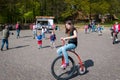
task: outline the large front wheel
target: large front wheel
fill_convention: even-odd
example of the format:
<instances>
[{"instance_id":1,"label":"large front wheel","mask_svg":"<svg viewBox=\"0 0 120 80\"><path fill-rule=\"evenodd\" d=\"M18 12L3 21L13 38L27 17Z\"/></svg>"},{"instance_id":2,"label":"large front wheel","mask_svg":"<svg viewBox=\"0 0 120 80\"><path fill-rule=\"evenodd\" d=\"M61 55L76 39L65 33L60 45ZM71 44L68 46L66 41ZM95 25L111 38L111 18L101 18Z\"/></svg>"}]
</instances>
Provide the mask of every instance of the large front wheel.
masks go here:
<instances>
[{"instance_id":1,"label":"large front wheel","mask_svg":"<svg viewBox=\"0 0 120 80\"><path fill-rule=\"evenodd\" d=\"M61 67L62 63L61 65L62 61L62 58L64 57L60 56L56 58L53 62L51 66L51 72L54 77L58 80L66 80L70 78L73 74L75 70L75 63L73 59L69 56L69 66L66 67L68 68L62 69Z\"/></svg>"}]
</instances>

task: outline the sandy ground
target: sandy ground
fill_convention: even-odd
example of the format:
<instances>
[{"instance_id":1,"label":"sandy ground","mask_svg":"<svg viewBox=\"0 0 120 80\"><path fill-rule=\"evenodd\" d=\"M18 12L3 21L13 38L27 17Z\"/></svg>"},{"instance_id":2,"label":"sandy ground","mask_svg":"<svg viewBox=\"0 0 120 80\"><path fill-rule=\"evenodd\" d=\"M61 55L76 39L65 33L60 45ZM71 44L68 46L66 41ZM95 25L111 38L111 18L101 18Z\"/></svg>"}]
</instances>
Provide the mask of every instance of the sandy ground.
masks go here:
<instances>
[{"instance_id":1,"label":"sandy ground","mask_svg":"<svg viewBox=\"0 0 120 80\"><path fill-rule=\"evenodd\" d=\"M43 40L43 47L42 49L38 49L37 46L37 41L34 39L33 39L31 30L22 30L21 33L21 38L18 39L17 40L15 35L16 33L15 31L11 31L15 34L13 35L11 35L9 39L9 50L6 50L4 46L4 51L0 51L0 80L55 80L51 73L51 64L54 59L54 58L58 56L56 52L57 49L52 49L50 48L49 44L50 44L49 40ZM110 37L110 31L107 29L105 29L102 36L98 36L97 32L86 34L85 35L83 30L78 30L78 44L79 44L76 50L76 51L81 57L88 71L87 73L83 75L79 75L75 74L74 75L70 80L120 80L120 45L119 43L114 45L112 44L112 40ZM57 48L61 45L60 38L60 37L65 36L63 30L59 31L56 31L57 38L56 43ZM74 57L76 62L77 62L76 58L72 55L70 54L68 55L73 56L73 59ZM1 44L1 34L0 36L0 46ZM45 35L48 37L49 35L50 34ZM120 34L119 36L119 41L120 39Z\"/></svg>"}]
</instances>

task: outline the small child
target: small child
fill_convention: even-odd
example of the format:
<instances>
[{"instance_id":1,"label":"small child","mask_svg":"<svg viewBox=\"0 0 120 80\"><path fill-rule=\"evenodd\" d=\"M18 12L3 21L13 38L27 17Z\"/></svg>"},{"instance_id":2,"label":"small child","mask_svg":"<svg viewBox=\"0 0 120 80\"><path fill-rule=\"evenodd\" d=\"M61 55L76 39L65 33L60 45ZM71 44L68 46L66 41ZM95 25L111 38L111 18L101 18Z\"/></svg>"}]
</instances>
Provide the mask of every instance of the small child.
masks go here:
<instances>
[{"instance_id":1,"label":"small child","mask_svg":"<svg viewBox=\"0 0 120 80\"><path fill-rule=\"evenodd\" d=\"M35 37L37 34L37 27L35 23L33 23L33 39L35 39Z\"/></svg>"},{"instance_id":2,"label":"small child","mask_svg":"<svg viewBox=\"0 0 120 80\"><path fill-rule=\"evenodd\" d=\"M53 30L50 36L50 40L51 48L56 48L55 44L56 36L54 30Z\"/></svg>"},{"instance_id":3,"label":"small child","mask_svg":"<svg viewBox=\"0 0 120 80\"><path fill-rule=\"evenodd\" d=\"M87 34L88 30L88 25L85 24L84 28L85 30L85 34Z\"/></svg>"},{"instance_id":4,"label":"small child","mask_svg":"<svg viewBox=\"0 0 120 80\"><path fill-rule=\"evenodd\" d=\"M102 27L99 23L97 27L98 34L99 36L102 35Z\"/></svg>"},{"instance_id":5,"label":"small child","mask_svg":"<svg viewBox=\"0 0 120 80\"><path fill-rule=\"evenodd\" d=\"M44 27L42 27L42 38L45 38L46 28Z\"/></svg>"},{"instance_id":6,"label":"small child","mask_svg":"<svg viewBox=\"0 0 120 80\"><path fill-rule=\"evenodd\" d=\"M39 33L36 37L38 45L38 49L42 48L42 36L40 32Z\"/></svg>"}]
</instances>

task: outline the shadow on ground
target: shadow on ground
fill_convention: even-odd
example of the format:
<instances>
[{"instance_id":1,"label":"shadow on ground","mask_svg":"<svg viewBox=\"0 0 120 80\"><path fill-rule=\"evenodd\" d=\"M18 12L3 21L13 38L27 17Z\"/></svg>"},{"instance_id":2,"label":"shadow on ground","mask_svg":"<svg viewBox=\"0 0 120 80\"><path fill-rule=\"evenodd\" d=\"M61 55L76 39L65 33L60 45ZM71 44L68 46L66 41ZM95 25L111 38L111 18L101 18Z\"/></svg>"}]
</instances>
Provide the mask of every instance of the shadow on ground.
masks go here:
<instances>
[{"instance_id":1,"label":"shadow on ground","mask_svg":"<svg viewBox=\"0 0 120 80\"><path fill-rule=\"evenodd\" d=\"M33 36L21 36L23 37L19 37L22 38L28 38Z\"/></svg>"},{"instance_id":2,"label":"shadow on ground","mask_svg":"<svg viewBox=\"0 0 120 80\"><path fill-rule=\"evenodd\" d=\"M24 46L20 46L9 48L10 51L12 49L23 48L31 45L22 45ZM8 51L6 50L8 49L4 50L2 51Z\"/></svg>"},{"instance_id":3,"label":"shadow on ground","mask_svg":"<svg viewBox=\"0 0 120 80\"><path fill-rule=\"evenodd\" d=\"M12 48L8 48L11 49L22 48L30 46L31 45L23 45L21 46L17 46Z\"/></svg>"},{"instance_id":4,"label":"shadow on ground","mask_svg":"<svg viewBox=\"0 0 120 80\"><path fill-rule=\"evenodd\" d=\"M117 41L116 40L114 44L119 44L120 42L120 40Z\"/></svg>"},{"instance_id":5,"label":"shadow on ground","mask_svg":"<svg viewBox=\"0 0 120 80\"><path fill-rule=\"evenodd\" d=\"M41 48L49 48L51 46L47 45L49 46L44 46Z\"/></svg>"},{"instance_id":6,"label":"shadow on ground","mask_svg":"<svg viewBox=\"0 0 120 80\"><path fill-rule=\"evenodd\" d=\"M94 66L94 64L93 60L89 59L85 61L84 60L84 65L86 69L86 71L83 75L87 74L89 72L88 68ZM74 78L78 76L79 76L78 67L76 65L76 71L70 79Z\"/></svg>"},{"instance_id":7,"label":"shadow on ground","mask_svg":"<svg viewBox=\"0 0 120 80\"><path fill-rule=\"evenodd\" d=\"M62 47L62 45L58 45L60 46L56 46L56 48Z\"/></svg>"}]
</instances>

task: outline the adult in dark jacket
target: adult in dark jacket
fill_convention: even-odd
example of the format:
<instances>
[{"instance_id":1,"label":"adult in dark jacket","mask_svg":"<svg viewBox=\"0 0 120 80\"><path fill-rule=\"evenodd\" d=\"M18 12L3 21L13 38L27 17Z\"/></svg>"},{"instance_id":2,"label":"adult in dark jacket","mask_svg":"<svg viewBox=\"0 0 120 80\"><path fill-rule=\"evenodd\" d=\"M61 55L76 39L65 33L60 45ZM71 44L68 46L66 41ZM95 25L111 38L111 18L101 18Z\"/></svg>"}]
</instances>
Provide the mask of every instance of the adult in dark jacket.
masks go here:
<instances>
[{"instance_id":1,"label":"adult in dark jacket","mask_svg":"<svg viewBox=\"0 0 120 80\"><path fill-rule=\"evenodd\" d=\"M3 29L2 34L2 40L1 51L2 51L5 43L6 43L6 47L7 51L9 48L9 44L8 40L10 33L7 25L5 25L5 29Z\"/></svg>"}]
</instances>

